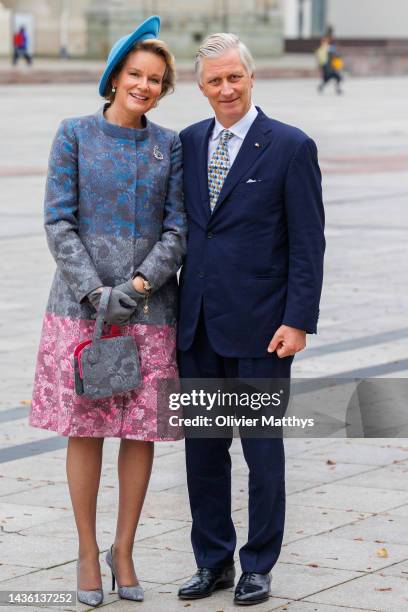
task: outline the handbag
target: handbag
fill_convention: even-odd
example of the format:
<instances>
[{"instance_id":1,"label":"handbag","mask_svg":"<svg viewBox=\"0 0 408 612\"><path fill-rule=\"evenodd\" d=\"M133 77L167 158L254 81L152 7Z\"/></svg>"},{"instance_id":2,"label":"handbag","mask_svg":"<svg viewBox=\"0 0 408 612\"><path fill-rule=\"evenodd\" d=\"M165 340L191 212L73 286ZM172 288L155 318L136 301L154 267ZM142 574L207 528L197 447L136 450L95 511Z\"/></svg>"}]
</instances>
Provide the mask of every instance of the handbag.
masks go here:
<instances>
[{"instance_id":1,"label":"handbag","mask_svg":"<svg viewBox=\"0 0 408 612\"><path fill-rule=\"evenodd\" d=\"M84 396L91 399L100 399L127 392L138 387L141 382L140 366L137 346L134 337L121 335L119 326L112 326L110 334L102 335L104 322L112 288L104 286L98 309L94 331L92 339L88 339L80 343L74 350L74 366L75 388L77 395Z\"/></svg>"}]
</instances>

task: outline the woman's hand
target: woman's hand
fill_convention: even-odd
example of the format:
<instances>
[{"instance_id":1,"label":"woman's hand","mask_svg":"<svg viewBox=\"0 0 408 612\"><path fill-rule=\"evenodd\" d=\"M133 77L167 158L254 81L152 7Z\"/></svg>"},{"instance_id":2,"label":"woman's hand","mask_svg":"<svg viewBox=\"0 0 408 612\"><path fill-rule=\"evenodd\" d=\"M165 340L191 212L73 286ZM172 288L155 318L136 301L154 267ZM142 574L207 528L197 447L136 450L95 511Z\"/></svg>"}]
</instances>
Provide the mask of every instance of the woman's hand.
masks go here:
<instances>
[{"instance_id":1,"label":"woman's hand","mask_svg":"<svg viewBox=\"0 0 408 612\"><path fill-rule=\"evenodd\" d=\"M135 278L117 286L116 288L135 300L145 297L146 292L144 288L144 282L142 277L136 276Z\"/></svg>"},{"instance_id":2,"label":"woman's hand","mask_svg":"<svg viewBox=\"0 0 408 612\"><path fill-rule=\"evenodd\" d=\"M135 310L137 306L136 302L126 294L116 287L112 289L111 293L105 318L105 321L110 324L122 325L127 322ZM102 291L102 288L98 288L90 293L87 297L96 310L98 310L100 300Z\"/></svg>"}]
</instances>

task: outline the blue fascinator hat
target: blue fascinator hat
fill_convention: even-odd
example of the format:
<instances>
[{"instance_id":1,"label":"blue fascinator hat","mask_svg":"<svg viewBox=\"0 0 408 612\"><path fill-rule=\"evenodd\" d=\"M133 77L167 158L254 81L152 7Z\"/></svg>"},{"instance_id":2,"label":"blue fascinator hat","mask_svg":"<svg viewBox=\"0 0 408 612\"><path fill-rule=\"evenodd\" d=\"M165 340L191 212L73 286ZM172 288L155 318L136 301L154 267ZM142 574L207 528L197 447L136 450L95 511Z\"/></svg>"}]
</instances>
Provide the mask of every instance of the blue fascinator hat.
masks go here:
<instances>
[{"instance_id":1,"label":"blue fascinator hat","mask_svg":"<svg viewBox=\"0 0 408 612\"><path fill-rule=\"evenodd\" d=\"M103 98L109 78L117 65L121 62L136 42L151 39L157 38L160 28L160 18L157 16L151 16L136 28L131 34L123 36L111 48L104 71L99 82L99 93Z\"/></svg>"}]
</instances>

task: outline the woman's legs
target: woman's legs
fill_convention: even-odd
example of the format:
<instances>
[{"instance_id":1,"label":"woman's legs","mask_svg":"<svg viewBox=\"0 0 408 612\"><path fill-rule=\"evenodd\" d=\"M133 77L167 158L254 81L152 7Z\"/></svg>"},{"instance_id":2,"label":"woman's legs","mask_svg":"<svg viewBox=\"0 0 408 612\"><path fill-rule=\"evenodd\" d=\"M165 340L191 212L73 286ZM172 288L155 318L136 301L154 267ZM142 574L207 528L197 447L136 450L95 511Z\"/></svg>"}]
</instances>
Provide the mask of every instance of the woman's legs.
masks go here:
<instances>
[{"instance_id":1,"label":"woman's legs","mask_svg":"<svg viewBox=\"0 0 408 612\"><path fill-rule=\"evenodd\" d=\"M154 450L153 442L140 441L136 440L122 439L118 459L119 493L119 508L116 533L113 551L113 560L117 581L120 586L131 586L136 584L137 580L133 564L132 555L135 534L149 481L152 467Z\"/></svg>"},{"instance_id":2,"label":"woman's legs","mask_svg":"<svg viewBox=\"0 0 408 612\"><path fill-rule=\"evenodd\" d=\"M77 527L79 543L78 588L85 590L90 590L101 588L101 578L99 562L99 550L96 538L96 515L97 497L100 480L102 460L103 438L90 438L70 437L68 441L67 458L66 466L69 489Z\"/></svg>"}]
</instances>

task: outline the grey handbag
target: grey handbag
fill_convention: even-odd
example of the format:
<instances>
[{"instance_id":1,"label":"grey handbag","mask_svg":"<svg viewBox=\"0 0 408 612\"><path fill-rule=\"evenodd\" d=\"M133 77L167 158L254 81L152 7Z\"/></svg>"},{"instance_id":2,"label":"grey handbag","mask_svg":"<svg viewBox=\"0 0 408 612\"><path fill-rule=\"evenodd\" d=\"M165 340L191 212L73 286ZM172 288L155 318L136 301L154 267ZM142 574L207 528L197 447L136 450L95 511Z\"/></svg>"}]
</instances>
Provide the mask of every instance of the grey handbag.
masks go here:
<instances>
[{"instance_id":1,"label":"grey handbag","mask_svg":"<svg viewBox=\"0 0 408 612\"><path fill-rule=\"evenodd\" d=\"M110 335L102 336L104 321L112 288L104 286L97 314L93 338L84 341L75 348L74 357L75 390L78 395L82 395L91 399L98 399L110 397L114 395L127 392L138 387L141 382L140 366L137 346L134 338L130 336L121 336L119 326L112 326Z\"/></svg>"}]
</instances>

